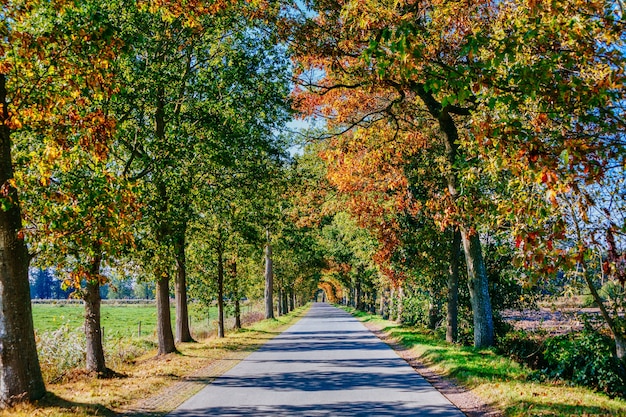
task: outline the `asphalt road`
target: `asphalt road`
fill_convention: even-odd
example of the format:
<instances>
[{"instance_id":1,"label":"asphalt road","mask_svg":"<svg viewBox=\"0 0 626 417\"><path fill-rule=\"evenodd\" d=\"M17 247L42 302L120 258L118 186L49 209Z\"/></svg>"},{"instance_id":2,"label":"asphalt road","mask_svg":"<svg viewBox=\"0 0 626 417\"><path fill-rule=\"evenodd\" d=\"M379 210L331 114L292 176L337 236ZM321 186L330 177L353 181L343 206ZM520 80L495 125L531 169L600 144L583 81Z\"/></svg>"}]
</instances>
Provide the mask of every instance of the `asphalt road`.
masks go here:
<instances>
[{"instance_id":1,"label":"asphalt road","mask_svg":"<svg viewBox=\"0 0 626 417\"><path fill-rule=\"evenodd\" d=\"M328 304L316 303L307 315L286 331L269 342L168 415L168 417L229 416L401 416L424 417L441 416L460 417L465 416L426 381L392 350L349 314Z\"/></svg>"}]
</instances>

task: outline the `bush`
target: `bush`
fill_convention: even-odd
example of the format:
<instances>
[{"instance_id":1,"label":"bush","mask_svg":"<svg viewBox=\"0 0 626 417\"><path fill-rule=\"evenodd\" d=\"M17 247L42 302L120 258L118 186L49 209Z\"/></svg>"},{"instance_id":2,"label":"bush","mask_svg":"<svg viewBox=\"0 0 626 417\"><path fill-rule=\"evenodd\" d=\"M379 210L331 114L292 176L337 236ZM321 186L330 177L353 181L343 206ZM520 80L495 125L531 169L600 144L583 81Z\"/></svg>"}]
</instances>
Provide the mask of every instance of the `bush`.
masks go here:
<instances>
[{"instance_id":1,"label":"bush","mask_svg":"<svg viewBox=\"0 0 626 417\"><path fill-rule=\"evenodd\" d=\"M153 341L145 338L134 338L126 336L114 335L110 337L105 336L104 344L105 362L107 367L114 370L125 364L134 363L136 359L151 350L157 348L157 344Z\"/></svg>"},{"instance_id":2,"label":"bush","mask_svg":"<svg viewBox=\"0 0 626 417\"><path fill-rule=\"evenodd\" d=\"M545 345L544 357L546 362L546 368L541 371L545 377L570 381L575 384L591 387L604 392L612 396L620 396L626 398L626 371L622 362L618 360L614 354L614 341L609 337L587 328L579 334L572 333L547 339Z\"/></svg>"},{"instance_id":3,"label":"bush","mask_svg":"<svg viewBox=\"0 0 626 417\"><path fill-rule=\"evenodd\" d=\"M425 327L428 325L428 313L429 301L426 294L418 293L413 294L409 293L402 298L402 312L400 320L404 324L411 326L415 326L417 325Z\"/></svg>"},{"instance_id":4,"label":"bush","mask_svg":"<svg viewBox=\"0 0 626 417\"><path fill-rule=\"evenodd\" d=\"M71 329L68 322L56 330L42 333L37 337L37 343L40 365L44 379L47 383L59 381L68 371L85 366L86 348L85 336L81 328Z\"/></svg>"},{"instance_id":5,"label":"bush","mask_svg":"<svg viewBox=\"0 0 626 417\"><path fill-rule=\"evenodd\" d=\"M499 353L507 356L518 362L526 365L533 369L543 369L548 366L544 357L544 350L545 334L536 332L532 333L522 330L512 331L502 336L498 337L497 342L497 349Z\"/></svg>"},{"instance_id":6,"label":"bush","mask_svg":"<svg viewBox=\"0 0 626 417\"><path fill-rule=\"evenodd\" d=\"M612 397L618 396L626 399L626 369L624 365L614 354L615 345L613 339L594 330L588 324L583 332L550 337L546 337L545 332L537 332L515 331L498 338L498 352L524 364L535 370L528 378L535 380L547 380L566 381L576 385L586 386L606 393Z\"/></svg>"}]
</instances>

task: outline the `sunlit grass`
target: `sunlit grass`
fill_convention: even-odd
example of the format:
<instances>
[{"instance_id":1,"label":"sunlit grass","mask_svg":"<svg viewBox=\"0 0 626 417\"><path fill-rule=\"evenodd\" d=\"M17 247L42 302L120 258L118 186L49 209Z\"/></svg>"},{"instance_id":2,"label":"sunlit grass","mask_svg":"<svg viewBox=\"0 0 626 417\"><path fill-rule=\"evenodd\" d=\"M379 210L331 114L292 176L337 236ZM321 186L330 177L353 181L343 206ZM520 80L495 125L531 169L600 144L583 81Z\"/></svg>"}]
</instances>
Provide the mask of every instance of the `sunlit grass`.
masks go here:
<instances>
[{"instance_id":1,"label":"sunlit grass","mask_svg":"<svg viewBox=\"0 0 626 417\"><path fill-rule=\"evenodd\" d=\"M130 304L101 304L101 324L106 334L127 337L149 336L155 333L157 318L156 304L142 304L138 305ZM83 328L85 310L83 304L33 304L33 315L34 329L39 333L55 330L65 325L71 328ZM197 307L193 303L190 307L191 325L192 329L204 330L208 327L212 327L217 317L217 308L213 307L206 317L201 318L196 311ZM172 306L172 324L175 319L175 312Z\"/></svg>"},{"instance_id":2,"label":"sunlit grass","mask_svg":"<svg viewBox=\"0 0 626 417\"><path fill-rule=\"evenodd\" d=\"M540 383L527 380L530 370L508 358L500 356L489 349L479 350L472 348L448 344L427 330L403 326L376 316L347 309L362 321L374 325L385 332L393 339L409 349L414 356L441 374L453 379L460 385L466 387L509 417L552 416L626 416L626 401L614 399L586 388L568 386L564 384Z\"/></svg>"}]
</instances>

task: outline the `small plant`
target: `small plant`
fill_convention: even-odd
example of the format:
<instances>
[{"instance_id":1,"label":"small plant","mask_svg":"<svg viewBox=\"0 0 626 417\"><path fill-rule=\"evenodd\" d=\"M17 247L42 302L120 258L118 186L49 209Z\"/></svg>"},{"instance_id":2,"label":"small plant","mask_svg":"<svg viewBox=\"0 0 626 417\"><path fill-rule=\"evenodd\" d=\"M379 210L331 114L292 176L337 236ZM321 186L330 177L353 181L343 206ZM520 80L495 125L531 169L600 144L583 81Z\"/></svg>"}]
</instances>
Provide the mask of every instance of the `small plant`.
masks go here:
<instances>
[{"instance_id":1,"label":"small plant","mask_svg":"<svg viewBox=\"0 0 626 417\"><path fill-rule=\"evenodd\" d=\"M86 344L84 335L81 328L72 329L68 323L64 323L59 329L41 333L37 338L37 342L40 365L44 379L47 383L52 383L57 382L71 370L85 366Z\"/></svg>"},{"instance_id":2,"label":"small plant","mask_svg":"<svg viewBox=\"0 0 626 417\"><path fill-rule=\"evenodd\" d=\"M144 338L129 338L119 334L117 335L107 336L104 342L105 360L107 367L115 370L126 364L134 363L137 358L143 355L147 352L157 347L157 345L154 341Z\"/></svg>"}]
</instances>

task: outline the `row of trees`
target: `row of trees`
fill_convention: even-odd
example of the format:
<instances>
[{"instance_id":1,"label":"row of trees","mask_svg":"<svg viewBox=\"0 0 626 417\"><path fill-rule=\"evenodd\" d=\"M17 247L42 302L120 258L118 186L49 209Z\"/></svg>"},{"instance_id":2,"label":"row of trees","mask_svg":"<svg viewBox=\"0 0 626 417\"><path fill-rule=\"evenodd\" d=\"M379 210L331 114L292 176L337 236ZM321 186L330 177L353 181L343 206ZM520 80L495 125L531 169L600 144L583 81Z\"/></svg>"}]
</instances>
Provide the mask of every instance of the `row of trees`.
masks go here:
<instances>
[{"instance_id":1,"label":"row of trees","mask_svg":"<svg viewBox=\"0 0 626 417\"><path fill-rule=\"evenodd\" d=\"M276 9L263 2L173 2L99 1L67 1L3 0L0 27L0 132L2 136L0 235L2 240L0 280L1 309L0 402L3 406L16 401L40 398L45 391L37 357L30 304L28 266L55 267L63 289L84 300L87 345L86 368L101 377L111 374L104 361L100 320L101 286L110 283L112 273L154 283L157 302L158 354L176 352L176 342L192 341L187 310L189 296L205 304L217 299L219 310L219 336L224 337L224 298L234 299L236 316L240 299L256 285L250 277L262 277L262 249L281 236L285 227L281 199L288 176L286 141L279 135L289 117L289 73L284 48L275 41ZM314 283L284 266L286 273L277 274L281 314L314 293ZM170 281L175 282L176 331L170 325ZM284 253L293 248L277 244L273 259L298 259Z\"/></svg>"},{"instance_id":2,"label":"row of trees","mask_svg":"<svg viewBox=\"0 0 626 417\"><path fill-rule=\"evenodd\" d=\"M322 122L317 144L308 151L320 156L327 173L319 178L329 182L320 190L331 214L344 211L377 242L372 263L365 267L355 248L335 246L335 267L328 271L324 284L330 299L348 295L359 306L364 295L401 294L406 290L423 295L434 309L447 296L447 338L457 340L457 326L460 266L465 265L475 347L494 345L494 298L511 298L507 291L518 292L565 274L585 283L615 339L617 357L626 357L626 323L624 319L624 242L626 235L624 173L626 162L624 103L626 73L624 6L620 1L476 1L403 1L388 3L367 0L319 1L305 2L316 13L295 8L287 38L292 44L299 84L293 92L295 107L305 116ZM617 297L601 298L597 285L606 279L617 283ZM517 278L515 287L498 288L490 279L497 279L499 271ZM340 233L346 219L334 216L335 233ZM345 233L333 239L342 243ZM317 222L330 221L322 215Z\"/></svg>"}]
</instances>

